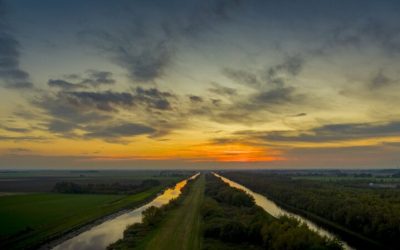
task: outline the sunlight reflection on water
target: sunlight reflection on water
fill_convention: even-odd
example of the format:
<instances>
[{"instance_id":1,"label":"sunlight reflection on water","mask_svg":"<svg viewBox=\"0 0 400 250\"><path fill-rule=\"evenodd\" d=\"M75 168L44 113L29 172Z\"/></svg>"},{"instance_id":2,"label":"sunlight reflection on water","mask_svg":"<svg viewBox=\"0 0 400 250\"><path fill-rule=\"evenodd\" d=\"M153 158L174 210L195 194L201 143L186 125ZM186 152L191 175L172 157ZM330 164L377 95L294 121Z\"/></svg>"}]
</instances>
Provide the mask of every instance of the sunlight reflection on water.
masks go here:
<instances>
[{"instance_id":1,"label":"sunlight reflection on water","mask_svg":"<svg viewBox=\"0 0 400 250\"><path fill-rule=\"evenodd\" d=\"M183 180L175 185L173 188L166 189L162 194L158 196L152 201L134 210L125 213L93 227L77 235L70 239L65 241L53 248L55 250L97 250L106 249L107 246L119 239L123 238L123 233L126 227L135 223L141 222L142 218L142 212L151 206L159 207L178 197L181 193L181 189L187 184L187 180ZM199 173L189 178L190 179L195 179L199 174Z\"/></svg>"}]
</instances>

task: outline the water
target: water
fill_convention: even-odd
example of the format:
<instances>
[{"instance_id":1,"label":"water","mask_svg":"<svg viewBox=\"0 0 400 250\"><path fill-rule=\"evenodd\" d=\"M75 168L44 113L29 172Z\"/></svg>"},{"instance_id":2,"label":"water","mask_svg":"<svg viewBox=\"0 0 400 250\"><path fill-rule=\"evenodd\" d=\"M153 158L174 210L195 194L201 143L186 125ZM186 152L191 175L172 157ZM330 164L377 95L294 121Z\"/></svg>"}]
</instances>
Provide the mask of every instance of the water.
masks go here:
<instances>
[{"instance_id":1,"label":"water","mask_svg":"<svg viewBox=\"0 0 400 250\"><path fill-rule=\"evenodd\" d=\"M256 204L261 207L267 212L273 216L277 218L284 215L293 217L306 224L312 230L316 232L321 236L325 236L332 239L338 237L332 233L317 225L311 221L299 215L290 212L280 207L275 203L264 196L252 191L249 189L241 185L222 176L215 173L212 173L216 176L222 179L226 183L233 187L237 188L244 191L250 195L254 198ZM347 243L339 240L345 250L351 250L355 248L350 247Z\"/></svg>"},{"instance_id":2,"label":"water","mask_svg":"<svg viewBox=\"0 0 400 250\"><path fill-rule=\"evenodd\" d=\"M168 188L160 195L150 202L136 209L127 212L108 220L85 231L70 239L65 241L53 248L55 250L97 250L106 249L107 246L123 238L123 233L126 227L135 223L140 223L142 220L142 212L151 206L159 207L166 204L171 200L177 198L181 193L181 189L187 184L187 180L183 180L175 185L173 188ZM200 174L196 174L188 179L194 179Z\"/></svg>"}]
</instances>

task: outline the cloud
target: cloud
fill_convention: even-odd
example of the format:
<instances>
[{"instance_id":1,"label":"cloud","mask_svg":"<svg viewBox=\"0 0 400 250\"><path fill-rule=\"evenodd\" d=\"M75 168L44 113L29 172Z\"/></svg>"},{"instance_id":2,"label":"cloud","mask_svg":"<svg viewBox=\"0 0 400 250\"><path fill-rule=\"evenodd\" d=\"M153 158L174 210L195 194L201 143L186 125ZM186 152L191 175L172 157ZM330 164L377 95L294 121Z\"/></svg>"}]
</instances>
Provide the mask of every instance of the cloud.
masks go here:
<instances>
[{"instance_id":1,"label":"cloud","mask_svg":"<svg viewBox=\"0 0 400 250\"><path fill-rule=\"evenodd\" d=\"M394 81L385 75L381 69L371 80L369 83L369 85L370 89L375 90L373 89L378 89L391 85Z\"/></svg>"},{"instance_id":2,"label":"cloud","mask_svg":"<svg viewBox=\"0 0 400 250\"><path fill-rule=\"evenodd\" d=\"M143 124L131 123L127 123L123 124L116 125L103 127L93 126L89 126L84 129L91 131L83 135L88 138L98 138L116 140L122 140L126 137L130 137L134 136L145 135L145 134L149 135L156 132L154 128L147 126Z\"/></svg>"},{"instance_id":3,"label":"cloud","mask_svg":"<svg viewBox=\"0 0 400 250\"><path fill-rule=\"evenodd\" d=\"M6 136L0 135L0 141L13 141L17 142L26 141L32 141L39 142L48 141L49 139L50 138L39 136Z\"/></svg>"},{"instance_id":4,"label":"cloud","mask_svg":"<svg viewBox=\"0 0 400 250\"><path fill-rule=\"evenodd\" d=\"M199 96L194 95L190 95L189 98L192 103L199 103L203 102L203 98Z\"/></svg>"},{"instance_id":5,"label":"cloud","mask_svg":"<svg viewBox=\"0 0 400 250\"><path fill-rule=\"evenodd\" d=\"M79 88L84 88L85 86L81 84L76 84L69 82L65 80L59 79L49 79L48 82L48 86L53 87L57 87L63 89L69 90Z\"/></svg>"},{"instance_id":6,"label":"cloud","mask_svg":"<svg viewBox=\"0 0 400 250\"><path fill-rule=\"evenodd\" d=\"M268 132L263 135L259 135L259 138L267 141L294 142L326 142L373 138L393 136L398 136L400 132L400 122L391 122L382 124L368 123L342 124L338 124L326 125L305 131L286 131Z\"/></svg>"},{"instance_id":7,"label":"cloud","mask_svg":"<svg viewBox=\"0 0 400 250\"><path fill-rule=\"evenodd\" d=\"M98 92L82 91L80 92L72 91L70 92L61 92L58 94L61 98L65 98L71 105L78 107L92 107L101 111L116 112L118 107L129 107L134 105L134 97L131 93L125 92L114 92L110 91Z\"/></svg>"},{"instance_id":8,"label":"cloud","mask_svg":"<svg viewBox=\"0 0 400 250\"><path fill-rule=\"evenodd\" d=\"M136 119L138 132L144 126L151 128L158 128L152 130L151 137L162 136L168 134L170 130L176 128L179 114L163 113L172 109L170 100L176 100L176 96L169 92L160 90L156 88L147 88L137 87L129 91L121 92L95 90L89 91L72 91L60 89L55 93L42 93L30 102L45 113L47 117L42 118L45 122L41 123L47 131L66 138L103 138L109 141L112 136L113 143L119 141L116 137L123 134L119 129L128 129L133 130L133 125L129 126L114 126L115 122L119 120L123 124L127 124L128 118L121 120L120 112L128 113L129 119ZM139 124L147 124L140 127ZM128 133L134 135L132 131Z\"/></svg>"},{"instance_id":9,"label":"cloud","mask_svg":"<svg viewBox=\"0 0 400 250\"><path fill-rule=\"evenodd\" d=\"M105 71L89 70L88 73L88 77L83 79L81 82L81 84L88 84L93 86L104 85L114 84L115 82L115 80L113 78L113 73L111 72Z\"/></svg>"},{"instance_id":10,"label":"cloud","mask_svg":"<svg viewBox=\"0 0 400 250\"><path fill-rule=\"evenodd\" d=\"M95 87L102 85L107 85L114 84L115 80L113 79L113 75L111 72L105 71L90 70L86 72L86 76L82 78L79 74L73 74L67 75L63 78L59 79L49 79L47 84L51 87L55 87L66 90L70 90L82 88ZM71 82L72 79L75 82Z\"/></svg>"},{"instance_id":11,"label":"cloud","mask_svg":"<svg viewBox=\"0 0 400 250\"><path fill-rule=\"evenodd\" d=\"M253 101L250 105L256 106L259 105L277 104L284 103L289 103L295 101L295 99L299 98L301 97L294 94L295 90L293 87L280 87L282 88L277 88L270 90L258 93L252 96L251 100Z\"/></svg>"},{"instance_id":12,"label":"cloud","mask_svg":"<svg viewBox=\"0 0 400 250\"><path fill-rule=\"evenodd\" d=\"M108 29L104 26L100 28L83 30L77 34L79 39L85 43L95 47L108 57L111 61L127 71L128 75L134 84L139 83L154 83L154 81L164 76L173 63L176 54L179 49L178 45L183 41L189 41L197 38L197 36L203 32L212 30L221 22L229 20L233 13L241 7L243 0L209 0L203 1L171 3L169 6L161 5L151 5L151 12L146 7L146 3L142 6L135 4L125 4L126 8L132 11L124 11L117 14L130 16L124 16L126 22L119 25L118 29ZM179 8L174 8L175 4L179 4ZM158 14L154 17L154 10Z\"/></svg>"},{"instance_id":13,"label":"cloud","mask_svg":"<svg viewBox=\"0 0 400 250\"><path fill-rule=\"evenodd\" d=\"M208 89L211 93L214 93L218 95L225 96L233 96L237 95L237 90L233 88L222 86L216 83L212 83L213 87Z\"/></svg>"},{"instance_id":14,"label":"cloud","mask_svg":"<svg viewBox=\"0 0 400 250\"><path fill-rule=\"evenodd\" d=\"M305 61L303 57L299 55L288 56L280 63L266 68L266 69L256 71L252 71L240 69L223 68L222 74L235 82L249 87L257 90L275 86L280 88L285 86L288 81L294 77L300 74L304 66Z\"/></svg>"},{"instance_id":15,"label":"cloud","mask_svg":"<svg viewBox=\"0 0 400 250\"><path fill-rule=\"evenodd\" d=\"M175 95L169 92L163 91L161 91L156 88L151 88L145 89L141 87L137 87L135 90L136 94L135 99L142 104L146 104L147 108L151 108L161 110L169 110L171 109L171 105L168 99L169 98L173 98L176 96Z\"/></svg>"},{"instance_id":16,"label":"cloud","mask_svg":"<svg viewBox=\"0 0 400 250\"><path fill-rule=\"evenodd\" d=\"M258 77L255 73L244 70L238 69L236 69L226 68L222 70L222 73L227 77L237 83L241 84L257 89L259 89L263 84L258 78Z\"/></svg>"},{"instance_id":17,"label":"cloud","mask_svg":"<svg viewBox=\"0 0 400 250\"><path fill-rule=\"evenodd\" d=\"M70 132L76 128L79 127L79 124L64 121L55 119L48 123L47 126L49 131L55 133L63 133Z\"/></svg>"},{"instance_id":18,"label":"cloud","mask_svg":"<svg viewBox=\"0 0 400 250\"><path fill-rule=\"evenodd\" d=\"M0 1L0 78L2 82L3 87L15 89L28 89L34 87L31 81L28 73L20 68L20 45L18 41L17 41L6 23L4 16L6 12L4 8L4 4L3 1Z\"/></svg>"},{"instance_id":19,"label":"cloud","mask_svg":"<svg viewBox=\"0 0 400 250\"><path fill-rule=\"evenodd\" d=\"M8 127L7 127L3 126L5 127L0 127L1 128L8 131L12 132L21 133L26 133L31 131L30 129L24 128Z\"/></svg>"},{"instance_id":20,"label":"cloud","mask_svg":"<svg viewBox=\"0 0 400 250\"><path fill-rule=\"evenodd\" d=\"M129 33L123 34L117 34L106 31L93 30L89 31L83 31L79 33L79 37L86 43L93 45L103 52L114 62L118 65L127 70L129 76L134 82L143 83L153 82L156 79L160 77L165 73L165 69L169 66L173 52L173 47L169 41L169 34L163 29L159 29L159 37L156 38L149 35L144 24L137 22L134 26L129 29Z\"/></svg>"},{"instance_id":21,"label":"cloud","mask_svg":"<svg viewBox=\"0 0 400 250\"><path fill-rule=\"evenodd\" d=\"M286 78L289 77L294 77L298 75L300 73L304 66L304 62L305 62L303 57L299 55L293 55L295 56L290 56L286 57L282 63L273 66L267 69L265 73L264 74L264 78L265 76L267 82L271 84L282 85L284 84Z\"/></svg>"}]
</instances>

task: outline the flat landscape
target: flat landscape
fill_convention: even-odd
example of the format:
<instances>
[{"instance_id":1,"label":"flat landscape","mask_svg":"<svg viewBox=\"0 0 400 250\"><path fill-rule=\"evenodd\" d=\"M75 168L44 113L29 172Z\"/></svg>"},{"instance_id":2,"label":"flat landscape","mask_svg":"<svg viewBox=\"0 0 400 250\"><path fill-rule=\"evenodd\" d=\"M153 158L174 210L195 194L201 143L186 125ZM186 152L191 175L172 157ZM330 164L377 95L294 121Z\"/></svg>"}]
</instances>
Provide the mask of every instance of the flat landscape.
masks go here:
<instances>
[{"instance_id":1,"label":"flat landscape","mask_svg":"<svg viewBox=\"0 0 400 250\"><path fill-rule=\"evenodd\" d=\"M30 174L26 172L18 173L10 173L6 172L0 173L0 189L7 191L4 196L0 196L0 233L1 245L14 248L34 247L47 241L54 239L94 221L125 209L132 209L154 197L166 187L172 185L190 174L170 173L164 174L160 172L115 173L89 173L85 175L81 172L43 172ZM62 194L53 189L57 183L78 183L85 187L105 187L111 189L107 194L97 193L70 193L68 189ZM129 188L139 186L142 181L151 179L157 181L154 185L133 190L128 193L116 192L114 183L119 183L119 189L129 184ZM37 186L44 178L45 181ZM13 181L12 188L8 188Z\"/></svg>"},{"instance_id":2,"label":"flat landscape","mask_svg":"<svg viewBox=\"0 0 400 250\"><path fill-rule=\"evenodd\" d=\"M377 171L367 170L349 171L300 170L296 171L220 171L219 175L228 178L229 182L224 181L209 171L202 171L199 176L188 179L195 171L138 171L116 172L108 178L109 172L80 173L70 172L36 172L30 177L25 173L4 173L0 181L6 180L7 184L2 187L6 193L0 197L0 226L1 246L6 249L34 249L44 244L57 240L58 244L68 240L61 237L76 230L76 235L87 232L86 240L90 243L84 247L74 244L72 249L80 250L96 248L96 234L90 234L91 230L90 224L103 218L105 222L114 222L122 211L129 212L150 202L164 190L177 184L181 193L173 199L169 198L171 194L163 194L162 199L167 199L161 205L146 207L137 215L139 219L121 229L121 236L103 246L109 249L185 250L206 249L308 249L309 247L317 249L396 249L396 239L400 234L398 230L400 201L399 172L395 170ZM42 184L36 189L31 181L29 193L22 184L22 179L45 179L54 184L52 188L42 192ZM231 181L235 181L249 190L231 187ZM321 230L308 227L307 221L311 221L319 226ZM15 189L7 190L8 182L13 180L16 184ZM274 206L277 206L288 215L277 215ZM270 200L266 202L260 202L260 196ZM259 192L259 198L248 192ZM72 237L71 242L80 240Z\"/></svg>"}]
</instances>

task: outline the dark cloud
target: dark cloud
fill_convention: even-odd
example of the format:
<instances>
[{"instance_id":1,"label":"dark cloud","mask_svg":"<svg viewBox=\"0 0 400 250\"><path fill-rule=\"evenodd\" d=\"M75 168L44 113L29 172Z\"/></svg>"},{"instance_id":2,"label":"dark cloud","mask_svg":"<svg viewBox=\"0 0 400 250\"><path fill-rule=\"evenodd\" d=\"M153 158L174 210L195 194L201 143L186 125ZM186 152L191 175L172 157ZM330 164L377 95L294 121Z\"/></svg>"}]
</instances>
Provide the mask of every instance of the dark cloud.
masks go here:
<instances>
[{"instance_id":1,"label":"dark cloud","mask_svg":"<svg viewBox=\"0 0 400 250\"><path fill-rule=\"evenodd\" d=\"M259 135L259 138L269 141L305 142L322 142L339 141L357 139L362 139L378 137L397 136L400 132L400 122L391 122L384 124L357 123L355 124L342 124L326 125L306 131L292 132L294 131L270 132L263 135Z\"/></svg>"},{"instance_id":2,"label":"dark cloud","mask_svg":"<svg viewBox=\"0 0 400 250\"><path fill-rule=\"evenodd\" d=\"M88 84L93 86L104 85L114 84L115 82L114 78L113 80L113 75L111 72L105 71L89 70L88 73L88 77L83 79L81 82L81 84Z\"/></svg>"},{"instance_id":3,"label":"dark cloud","mask_svg":"<svg viewBox=\"0 0 400 250\"><path fill-rule=\"evenodd\" d=\"M78 88L82 88L85 86L80 84L76 84L66 81L67 80L57 79L49 79L48 81L48 85L51 87L57 87L63 89L69 90Z\"/></svg>"},{"instance_id":4,"label":"dark cloud","mask_svg":"<svg viewBox=\"0 0 400 250\"><path fill-rule=\"evenodd\" d=\"M266 71L262 73L262 77L266 83L277 86L279 88L283 88L288 80L289 79L296 76L300 73L304 66L305 61L303 57L299 55L290 56L286 57L282 63L269 67Z\"/></svg>"},{"instance_id":5,"label":"dark cloud","mask_svg":"<svg viewBox=\"0 0 400 250\"><path fill-rule=\"evenodd\" d=\"M11 132L22 133L26 133L31 131L30 129L24 128L8 127L0 127L3 129Z\"/></svg>"},{"instance_id":6,"label":"dark cloud","mask_svg":"<svg viewBox=\"0 0 400 250\"><path fill-rule=\"evenodd\" d=\"M146 27L142 23L137 23L133 28L129 29L129 33L123 34L115 34L111 32L103 31L84 31L79 33L79 36L87 43L94 45L105 53L118 65L127 70L130 77L132 79L136 82L143 83L151 82L160 77L165 73L165 69L169 66L173 52L173 47L169 41L169 34L163 29L159 30L159 38L150 37L150 35L146 33Z\"/></svg>"},{"instance_id":7,"label":"dark cloud","mask_svg":"<svg viewBox=\"0 0 400 250\"><path fill-rule=\"evenodd\" d=\"M134 97L131 93L123 92L111 92L113 91L95 92L83 91L81 92L61 92L58 94L61 98L65 98L71 105L78 107L92 107L99 110L104 111L113 112L117 111L117 107L130 107L134 105Z\"/></svg>"},{"instance_id":8,"label":"dark cloud","mask_svg":"<svg viewBox=\"0 0 400 250\"><path fill-rule=\"evenodd\" d=\"M82 88L95 87L102 85L107 85L114 84L115 80L113 78L113 73L106 71L88 70L86 76L82 78L79 74L73 74L67 75L60 79L49 79L48 84L51 87L57 87L66 90L70 90Z\"/></svg>"},{"instance_id":9,"label":"dark cloud","mask_svg":"<svg viewBox=\"0 0 400 250\"><path fill-rule=\"evenodd\" d=\"M302 117L307 115L307 113L297 113L299 114L291 115L291 117Z\"/></svg>"},{"instance_id":10,"label":"dark cloud","mask_svg":"<svg viewBox=\"0 0 400 250\"><path fill-rule=\"evenodd\" d=\"M203 102L203 98L199 96L194 95L190 95L189 98L192 103L199 103Z\"/></svg>"},{"instance_id":11,"label":"dark cloud","mask_svg":"<svg viewBox=\"0 0 400 250\"><path fill-rule=\"evenodd\" d=\"M36 136L4 136L0 135L0 141L13 141L17 142L24 141L31 141L40 142L47 141L50 139L46 137Z\"/></svg>"},{"instance_id":12,"label":"dark cloud","mask_svg":"<svg viewBox=\"0 0 400 250\"><path fill-rule=\"evenodd\" d=\"M20 89L32 88L33 86L28 73L20 68L20 45L10 30L5 20L5 13L6 13L3 1L0 1L0 78L2 82L3 87L9 88Z\"/></svg>"},{"instance_id":13,"label":"dark cloud","mask_svg":"<svg viewBox=\"0 0 400 250\"><path fill-rule=\"evenodd\" d=\"M234 81L237 83L241 84L257 89L259 89L263 84L260 80L258 75L252 72L246 71L247 70L236 69L225 68L222 72L225 76Z\"/></svg>"},{"instance_id":14,"label":"dark cloud","mask_svg":"<svg viewBox=\"0 0 400 250\"><path fill-rule=\"evenodd\" d=\"M60 120L53 120L47 124L47 127L50 132L57 133L63 133L70 132L79 126L79 124L64 121Z\"/></svg>"},{"instance_id":15,"label":"dark cloud","mask_svg":"<svg viewBox=\"0 0 400 250\"><path fill-rule=\"evenodd\" d=\"M294 94L295 90L293 87L280 87L282 88L277 88L270 90L258 93L252 96L251 101L252 101L250 105L256 106L259 105L277 104L288 103L295 101L295 99L299 98L301 97Z\"/></svg>"},{"instance_id":16,"label":"dark cloud","mask_svg":"<svg viewBox=\"0 0 400 250\"><path fill-rule=\"evenodd\" d=\"M146 89L139 87L138 86L135 90L136 94L135 96L136 100L142 104L143 106L143 104L148 108L150 108L162 110L169 110L171 109L171 105L168 99L169 98L171 98L176 97L172 93L164 91L161 91L156 88L152 88Z\"/></svg>"},{"instance_id":17,"label":"dark cloud","mask_svg":"<svg viewBox=\"0 0 400 250\"><path fill-rule=\"evenodd\" d=\"M380 89L381 88L389 85L394 82L394 81L385 75L381 69L371 80L369 84L369 86L372 90L376 89Z\"/></svg>"},{"instance_id":18,"label":"dark cloud","mask_svg":"<svg viewBox=\"0 0 400 250\"><path fill-rule=\"evenodd\" d=\"M92 138L112 139L121 140L125 137L129 137L141 135L145 135L145 134L149 135L157 131L153 128L142 124L132 123L127 123L111 126L101 127L93 126L89 126L84 129L92 132L85 133L85 137Z\"/></svg>"},{"instance_id":19,"label":"dark cloud","mask_svg":"<svg viewBox=\"0 0 400 250\"><path fill-rule=\"evenodd\" d=\"M227 77L237 83L256 89L263 89L276 86L276 87L281 88L285 86L288 80L292 78L297 76L302 70L305 62L304 58L300 55L296 55L292 56L289 56L284 59L282 63L277 64L260 71L255 72L241 69L236 69L226 68L221 71Z\"/></svg>"},{"instance_id":20,"label":"dark cloud","mask_svg":"<svg viewBox=\"0 0 400 250\"><path fill-rule=\"evenodd\" d=\"M32 104L37 107L41 110L47 115L51 117L51 120L59 120L72 123L79 124L83 124L95 122L107 121L112 119L112 116L103 112L98 112L97 109L90 106L81 105L72 98L69 98L63 91L55 95L44 95L32 100ZM25 112L24 112L18 115L25 115Z\"/></svg>"},{"instance_id":21,"label":"dark cloud","mask_svg":"<svg viewBox=\"0 0 400 250\"><path fill-rule=\"evenodd\" d=\"M210 92L223 96L232 96L237 95L237 90L233 88L222 86L216 83L212 83L213 87L208 89Z\"/></svg>"},{"instance_id":22,"label":"dark cloud","mask_svg":"<svg viewBox=\"0 0 400 250\"><path fill-rule=\"evenodd\" d=\"M46 122L42 123L47 131L51 132L57 135L69 138L76 137L82 137L81 133L73 131L77 129L86 133L85 138L109 138L113 137L113 141L118 142L117 136L123 133L117 129L129 128L133 136L133 126L108 126L114 124L119 112L123 111L131 114L136 120L145 122L150 129L153 125L160 128L151 132L152 137L165 135L176 126L173 121L175 116L172 118L170 113L167 117L163 112L171 109L171 105L169 99L176 99L175 95L166 91L161 91L156 88L147 88L137 87L129 92L99 91L67 91L62 89L55 93L43 94L32 100L32 104L44 112L49 117L45 118ZM141 127L139 123L137 127L139 132ZM159 120L166 120L165 124Z\"/></svg>"}]
</instances>

